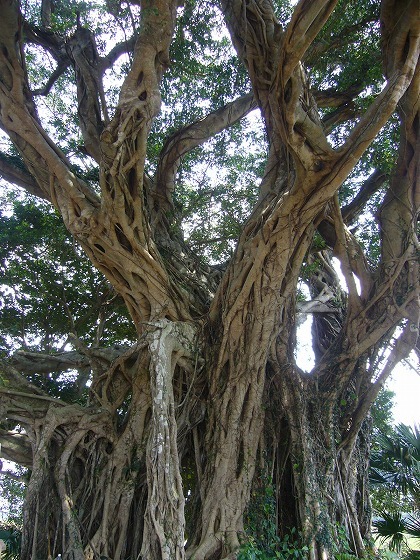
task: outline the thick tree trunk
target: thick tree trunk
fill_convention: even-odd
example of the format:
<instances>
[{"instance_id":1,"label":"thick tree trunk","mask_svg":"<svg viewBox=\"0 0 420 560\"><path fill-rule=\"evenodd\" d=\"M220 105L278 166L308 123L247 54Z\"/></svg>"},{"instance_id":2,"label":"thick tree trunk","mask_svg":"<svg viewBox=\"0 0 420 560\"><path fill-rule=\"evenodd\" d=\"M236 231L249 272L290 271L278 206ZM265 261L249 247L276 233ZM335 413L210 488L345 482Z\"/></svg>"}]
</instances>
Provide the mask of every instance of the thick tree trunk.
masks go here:
<instances>
[{"instance_id":1,"label":"thick tree trunk","mask_svg":"<svg viewBox=\"0 0 420 560\"><path fill-rule=\"evenodd\" d=\"M47 410L29 435L35 453L24 510L25 528L23 537L22 560L40 560L61 553L65 560L97 559L102 556L120 560L140 554L145 558L180 559L184 557L184 500L177 444L177 427L188 435L190 419L184 409L184 417L176 418L172 377L179 361L191 371L187 364L195 350L194 333L191 326L164 321L150 326L146 341L123 355L92 389L105 408L68 406L57 399L45 405L40 396L42 408ZM27 394L28 402L37 397Z\"/></svg>"},{"instance_id":2,"label":"thick tree trunk","mask_svg":"<svg viewBox=\"0 0 420 560\"><path fill-rule=\"evenodd\" d=\"M191 546L188 556L198 560L214 557L224 557L238 548L240 535L244 533L243 515L248 502L254 473L256 455L264 417L261 402L261 398L264 385L264 372L260 370L254 370L250 369L243 370L234 383L227 384L221 391L211 395L209 402L209 426L205 443L206 462L200 486L202 505L199 527L196 537L199 543L198 547Z\"/></svg>"},{"instance_id":3,"label":"thick tree trunk","mask_svg":"<svg viewBox=\"0 0 420 560\"><path fill-rule=\"evenodd\" d=\"M332 558L337 543L345 536L356 555L362 556L364 551L363 539L368 536L370 524L370 507L367 488L367 475L369 451L369 438L364 428L350 447L343 448L342 443L345 437L341 424L345 407L343 399L337 399L333 394L324 391L310 378L301 383L297 372L283 370L276 380L282 400L286 422L282 432L284 438L287 433L287 452L277 456L278 461L283 460L283 465L277 478L280 533L290 530L290 519L295 520L297 526L303 533L304 541L309 548L309 559ZM288 499L295 502L294 506L282 497L282 489L289 483L295 488L294 492L288 494Z\"/></svg>"}]
</instances>

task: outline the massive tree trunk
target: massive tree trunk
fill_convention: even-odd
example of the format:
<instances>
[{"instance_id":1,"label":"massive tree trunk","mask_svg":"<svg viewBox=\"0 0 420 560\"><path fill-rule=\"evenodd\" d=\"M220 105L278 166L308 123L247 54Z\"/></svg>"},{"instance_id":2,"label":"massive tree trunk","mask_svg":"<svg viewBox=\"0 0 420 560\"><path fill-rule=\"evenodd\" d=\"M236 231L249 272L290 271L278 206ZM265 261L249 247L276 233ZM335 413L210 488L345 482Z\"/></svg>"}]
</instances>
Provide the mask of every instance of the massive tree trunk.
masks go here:
<instances>
[{"instance_id":1,"label":"massive tree trunk","mask_svg":"<svg viewBox=\"0 0 420 560\"><path fill-rule=\"evenodd\" d=\"M25 505L22 559L42 560L61 553L65 559L127 558L217 560L235 553L244 535L244 516L258 472L258 458L265 457L267 469L276 474L279 534L284 534L292 522L302 531L312 560L331 557L338 523L345 527L352 549L361 556L369 527L366 487L368 436L363 426L368 410L393 365L416 345L419 319L416 221L419 203L416 187L418 158L418 22L414 3L385 0L382 15L388 82L341 146L333 149L326 136L301 60L338 2L334 0L300 1L286 30L279 25L270 2L233 0L220 2L233 43L249 74L254 92L172 136L165 145L153 180L145 174L146 144L151 125L160 107L159 89L175 24L176 0L141 1L142 21L131 68L123 85L115 115L109 119L100 85L101 77L93 36L78 30L66 48L78 83L80 125L87 151L100 165L100 196L72 172L68 161L43 130L34 108L20 46L21 24L17 2L3 0L0 27L0 95L1 125L18 149L29 173L22 180L12 168L8 176L55 204L71 233L124 300L137 330L138 344L109 356L81 346L79 366L87 359L93 373L89 405L70 404L49 396L25 380L23 362L3 365L1 392L4 417L25 427L24 443L5 430L0 431L1 445L10 458L26 457L31 473ZM265 122L270 148L258 203L245 224L233 256L219 283L203 266L191 267L184 242L169 225L177 166L182 155L246 114L257 102ZM356 208L340 211L337 190L398 105L403 129L397 170L380 212L383 254L380 268L372 273L347 226ZM298 368L293 354L297 309L295 299L301 266L318 228L328 247L314 283L317 364L309 376ZM377 375L372 366L378 348L404 318L406 322L383 370ZM337 315L332 302L339 292L327 256L333 251L339 259L349 288ZM354 275L360 279L361 293L357 291Z\"/></svg>"}]
</instances>

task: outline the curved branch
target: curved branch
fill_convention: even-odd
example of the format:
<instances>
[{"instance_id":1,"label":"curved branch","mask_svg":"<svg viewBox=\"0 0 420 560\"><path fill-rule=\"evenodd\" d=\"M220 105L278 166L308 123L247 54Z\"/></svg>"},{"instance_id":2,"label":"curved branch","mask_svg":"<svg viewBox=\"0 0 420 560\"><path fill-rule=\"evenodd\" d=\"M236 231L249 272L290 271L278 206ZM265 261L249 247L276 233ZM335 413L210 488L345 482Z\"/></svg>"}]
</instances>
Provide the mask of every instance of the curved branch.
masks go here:
<instances>
[{"instance_id":1,"label":"curved branch","mask_svg":"<svg viewBox=\"0 0 420 560\"><path fill-rule=\"evenodd\" d=\"M44 86L32 91L32 95L47 95L51 90L57 80L67 69L71 65L71 61L66 51L64 38L47 28L39 28L25 21L23 21L23 29L24 35L23 39L25 43L31 43L39 46L51 54L58 64ZM44 6L44 2L41 4Z\"/></svg>"},{"instance_id":2,"label":"curved branch","mask_svg":"<svg viewBox=\"0 0 420 560\"><path fill-rule=\"evenodd\" d=\"M28 437L25 433L20 433L12 431L6 430L0 428L0 456L7 460L11 461L28 468L32 468L32 447Z\"/></svg>"},{"instance_id":3,"label":"curved branch","mask_svg":"<svg viewBox=\"0 0 420 560\"><path fill-rule=\"evenodd\" d=\"M420 24L416 2L397 2L392 18L389 22L390 28L384 31L385 41L392 43L398 52L392 53L393 65L387 60L387 71L389 78L386 86L353 129L345 143L338 152L337 164L341 166L343 162L358 159L364 152L387 121L396 108L398 103L410 85L416 70L418 60L420 43ZM391 4L396 3L390 0Z\"/></svg>"},{"instance_id":4,"label":"curved branch","mask_svg":"<svg viewBox=\"0 0 420 560\"><path fill-rule=\"evenodd\" d=\"M59 61L65 58L67 58L64 46L64 41L63 37L53 32L49 29L43 29L33 25L24 20L22 24L24 35L24 41L27 43L32 43L41 46L51 54L55 60Z\"/></svg>"},{"instance_id":5,"label":"curved branch","mask_svg":"<svg viewBox=\"0 0 420 560\"><path fill-rule=\"evenodd\" d=\"M78 104L78 112L80 127L85 143L86 151L99 163L101 158L100 141L100 135L108 119L107 111L102 82L102 75L100 71L100 64L94 35L87 28L78 28L67 44L67 51L73 62L76 77Z\"/></svg>"},{"instance_id":6,"label":"curved branch","mask_svg":"<svg viewBox=\"0 0 420 560\"><path fill-rule=\"evenodd\" d=\"M174 188L175 177L183 156L194 148L202 144L221 131L231 126L258 106L251 92L217 110L211 113L201 120L187 126L173 134L166 142L161 152L160 159L156 175L155 196L158 196L161 201L171 204L171 194Z\"/></svg>"},{"instance_id":7,"label":"curved branch","mask_svg":"<svg viewBox=\"0 0 420 560\"><path fill-rule=\"evenodd\" d=\"M68 371L74 369L84 369L91 366L90 359L103 362L107 368L113 361L126 352L128 348L123 346L116 346L107 348L95 348L89 349L89 355L76 351L61 352L56 354L47 354L35 352L21 351L15 353L11 360L11 364L21 372L27 375L36 373L41 374L58 373Z\"/></svg>"},{"instance_id":8,"label":"curved branch","mask_svg":"<svg viewBox=\"0 0 420 560\"><path fill-rule=\"evenodd\" d=\"M30 173L25 168L24 163L19 161L20 165L16 165L16 162L6 154L0 152L0 176L9 182L15 184L15 185L24 189L31 194L46 199L44 192L40 188Z\"/></svg>"},{"instance_id":9,"label":"curved branch","mask_svg":"<svg viewBox=\"0 0 420 560\"><path fill-rule=\"evenodd\" d=\"M339 0L300 0L294 11L292 18L285 31L283 41L282 60L282 78L285 84L288 80L296 67L302 59L305 53L316 37L330 16L336 5Z\"/></svg>"},{"instance_id":10,"label":"curved branch","mask_svg":"<svg viewBox=\"0 0 420 560\"><path fill-rule=\"evenodd\" d=\"M379 169L376 169L363 184L359 191L352 201L342 209L343 222L348 226L355 222L362 212L366 204L370 199L374 193L378 191L385 183L389 177L388 174Z\"/></svg>"},{"instance_id":11,"label":"curved branch","mask_svg":"<svg viewBox=\"0 0 420 560\"><path fill-rule=\"evenodd\" d=\"M44 86L38 89L32 90L32 95L37 96L46 96L51 90L55 83L58 79L67 69L71 63L69 59L67 60L62 60L58 65L49 78Z\"/></svg>"},{"instance_id":12,"label":"curved branch","mask_svg":"<svg viewBox=\"0 0 420 560\"><path fill-rule=\"evenodd\" d=\"M44 86L33 91L33 95L47 95L56 81L66 70L72 63L71 59L66 49L66 40L61 36L53 32L46 26L40 28L25 21L23 23L24 39L25 43L31 43L39 46L48 51L57 62L57 66L49 78ZM101 77L105 70L111 67L122 54L133 51L137 37L133 36L127 40L118 43L112 48L108 54L103 57L98 57L98 65ZM80 27L76 32L80 31Z\"/></svg>"},{"instance_id":13,"label":"curved branch","mask_svg":"<svg viewBox=\"0 0 420 560\"><path fill-rule=\"evenodd\" d=\"M110 68L118 59L122 55L129 52L133 52L135 44L137 40L137 36L133 36L127 40L120 43L116 44L106 56L100 58L100 64L102 72L106 69Z\"/></svg>"},{"instance_id":14,"label":"curved branch","mask_svg":"<svg viewBox=\"0 0 420 560\"><path fill-rule=\"evenodd\" d=\"M363 211L367 202L370 200L371 196L381 188L388 178L388 175L380 170L375 170L363 184L353 200L341 210L343 222L348 228L359 216ZM318 224L318 230L329 247L333 249L337 240L337 235L332 220L324 219ZM347 234L352 235L349 231ZM355 243L357 241L353 238Z\"/></svg>"},{"instance_id":15,"label":"curved branch","mask_svg":"<svg viewBox=\"0 0 420 560\"><path fill-rule=\"evenodd\" d=\"M348 298L349 303L348 308L348 314L356 313L360 310L363 301L366 301L372 285L372 278L364 254L356 240L347 229L344 223L338 201L338 194L334 195L333 217L337 239L334 249L334 254L340 261L343 274L349 291ZM362 294L359 296L354 274L360 279Z\"/></svg>"}]
</instances>

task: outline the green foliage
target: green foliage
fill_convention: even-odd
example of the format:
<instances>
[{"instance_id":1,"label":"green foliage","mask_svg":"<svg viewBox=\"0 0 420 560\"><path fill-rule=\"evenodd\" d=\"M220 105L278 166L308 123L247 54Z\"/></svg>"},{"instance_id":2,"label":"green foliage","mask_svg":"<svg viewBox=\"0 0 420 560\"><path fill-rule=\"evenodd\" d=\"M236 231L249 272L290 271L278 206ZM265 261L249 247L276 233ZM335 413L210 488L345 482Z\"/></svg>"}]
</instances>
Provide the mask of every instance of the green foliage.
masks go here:
<instances>
[{"instance_id":1,"label":"green foliage","mask_svg":"<svg viewBox=\"0 0 420 560\"><path fill-rule=\"evenodd\" d=\"M395 393L388 389L382 388L377 397L373 405L372 405L370 413L372 421L372 444L375 451L380 449L379 439L381 435L391 436L394 430L393 421L393 412Z\"/></svg>"},{"instance_id":2,"label":"green foliage","mask_svg":"<svg viewBox=\"0 0 420 560\"><path fill-rule=\"evenodd\" d=\"M307 557L308 547L302 544L302 540L297 534L296 529L292 528L289 534L286 534L282 540L278 537L274 538L269 548L265 547L261 548L255 539L250 537L247 543L240 548L237 559L240 560L272 560L276 559L281 560L306 560Z\"/></svg>"},{"instance_id":3,"label":"green foliage","mask_svg":"<svg viewBox=\"0 0 420 560\"><path fill-rule=\"evenodd\" d=\"M374 501L378 515L373 524L379 540L382 544L386 543L390 550L400 554L404 552L404 559L411 554L408 544L407 537L411 537L411 541L420 542L420 431L418 427L412 427L401 424L390 431L378 435L376 449L372 455L371 462L370 481L373 487Z\"/></svg>"},{"instance_id":4,"label":"green foliage","mask_svg":"<svg viewBox=\"0 0 420 560\"><path fill-rule=\"evenodd\" d=\"M0 495L7 508L2 511L2 517L6 516L6 524L12 527L21 528L23 523L22 514L22 506L24 497L26 490L26 486L24 479L27 475L27 470L15 464L13 471L14 476L12 477L3 472L0 473Z\"/></svg>"},{"instance_id":5,"label":"green foliage","mask_svg":"<svg viewBox=\"0 0 420 560\"><path fill-rule=\"evenodd\" d=\"M404 558L404 560L419 560L420 555L420 551L418 550L412 550L405 553Z\"/></svg>"},{"instance_id":6,"label":"green foliage","mask_svg":"<svg viewBox=\"0 0 420 560\"><path fill-rule=\"evenodd\" d=\"M238 560L269 560L273 559L288 560L304 560L307 555L308 547L303 543L300 535L294 527L281 539L277 533L275 488L269 476L263 475L258 479L258 486L253 489L249 506L245 518L245 529L247 538L238 555Z\"/></svg>"},{"instance_id":7,"label":"green foliage","mask_svg":"<svg viewBox=\"0 0 420 560\"><path fill-rule=\"evenodd\" d=\"M420 432L419 427L411 427L403 424L399 424L390 435L380 434L377 441L378 441L379 450L373 453L371 459L371 465L370 480L372 485L383 485L395 496L402 494L411 498L410 504L419 510L420 504L420 495L419 491L420 485Z\"/></svg>"},{"instance_id":8,"label":"green foliage","mask_svg":"<svg viewBox=\"0 0 420 560\"><path fill-rule=\"evenodd\" d=\"M4 542L6 546L5 550L1 556L2 560L19 560L20 556L21 544L22 535L20 530L12 527L8 529L0 530L0 537Z\"/></svg>"},{"instance_id":9,"label":"green foliage","mask_svg":"<svg viewBox=\"0 0 420 560\"><path fill-rule=\"evenodd\" d=\"M379 518L373 520L373 524L378 539L382 545L386 545L390 550L395 552L400 555L405 559L411 557L413 552L418 554L418 552L412 550L412 546L420 547L420 516L418 511L414 514L405 514L399 511L387 512L389 511L382 511Z\"/></svg>"},{"instance_id":10,"label":"green foliage","mask_svg":"<svg viewBox=\"0 0 420 560\"><path fill-rule=\"evenodd\" d=\"M379 5L376 1L342 0L332 15L308 53L308 64L311 78L315 87L326 88L332 88L337 91L346 91L350 88L355 87L363 92L366 87L379 90L382 80L380 57L379 36L377 26ZM322 57L318 56L322 52Z\"/></svg>"},{"instance_id":11,"label":"green foliage","mask_svg":"<svg viewBox=\"0 0 420 560\"><path fill-rule=\"evenodd\" d=\"M21 544L21 530L23 525L22 510L22 505L26 490L26 485L25 480L27 476L27 470L22 467L15 465L11 476L2 471L0 474L0 494L2 501L2 515L3 521L0 528L0 538L6 543L6 549L1 556L2 560L19 560Z\"/></svg>"},{"instance_id":12,"label":"green foliage","mask_svg":"<svg viewBox=\"0 0 420 560\"><path fill-rule=\"evenodd\" d=\"M402 546L407 542L404 535L405 529L405 525L402 513L400 512L394 512L390 513L383 511L385 512L381 512L381 518L374 521L373 524L382 544L387 541L389 548L393 551L400 553Z\"/></svg>"},{"instance_id":13,"label":"green foliage","mask_svg":"<svg viewBox=\"0 0 420 560\"><path fill-rule=\"evenodd\" d=\"M73 333L90 345L97 340L99 319L112 327L103 329L102 340L110 344L133 338L132 326L121 303L115 296L112 289L99 272L95 270L64 227L61 218L46 204L26 198L4 199L0 216L0 272L2 279L0 287L0 333L0 345L3 353L20 348L49 352L58 351L67 343L69 333Z\"/></svg>"},{"instance_id":14,"label":"green foliage","mask_svg":"<svg viewBox=\"0 0 420 560\"><path fill-rule=\"evenodd\" d=\"M13 194L3 198L0 213L0 273L2 280L0 286L0 351L3 356L12 355L16 350L35 351L52 354L71 349L71 335L75 336L87 346L122 344L135 340L135 331L123 302L104 278L92 265L65 228L61 219L51 207L30 197L20 197ZM29 380L50 394L68 401L84 402L87 388L76 383L77 373L57 370L53 374L35 373L27 376Z\"/></svg>"}]
</instances>

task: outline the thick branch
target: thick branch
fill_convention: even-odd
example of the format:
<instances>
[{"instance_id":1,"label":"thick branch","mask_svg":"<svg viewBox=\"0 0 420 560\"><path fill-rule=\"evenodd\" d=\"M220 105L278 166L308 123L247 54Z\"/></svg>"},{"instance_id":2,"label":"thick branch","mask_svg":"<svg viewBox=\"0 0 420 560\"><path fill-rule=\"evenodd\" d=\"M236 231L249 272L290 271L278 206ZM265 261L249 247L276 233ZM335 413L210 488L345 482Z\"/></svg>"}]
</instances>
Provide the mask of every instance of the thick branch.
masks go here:
<instances>
[{"instance_id":1,"label":"thick branch","mask_svg":"<svg viewBox=\"0 0 420 560\"><path fill-rule=\"evenodd\" d=\"M347 89L344 93L337 92L333 89L319 90L310 90L319 108L335 108L334 110L325 115L322 119L322 123L325 133L328 134L338 125L349 120L358 117L360 112L357 108L354 100L363 89L363 85L357 83Z\"/></svg>"},{"instance_id":2,"label":"thick branch","mask_svg":"<svg viewBox=\"0 0 420 560\"><path fill-rule=\"evenodd\" d=\"M100 349L96 348L89 349L89 356L77 351L62 352L55 354L46 354L34 352L20 351L13 355L11 362L12 365L21 372L27 375L36 373L40 374L57 373L68 371L74 369L83 369L90 367L92 359L102 362L104 369L111 364L114 360L127 351L127 347L121 346Z\"/></svg>"},{"instance_id":3,"label":"thick branch","mask_svg":"<svg viewBox=\"0 0 420 560\"><path fill-rule=\"evenodd\" d=\"M0 456L7 460L12 461L30 469L32 465L32 447L28 437L25 433L21 433L5 430L0 428Z\"/></svg>"},{"instance_id":4,"label":"thick branch","mask_svg":"<svg viewBox=\"0 0 420 560\"><path fill-rule=\"evenodd\" d=\"M30 24L26 21L23 20L24 42L31 43L41 46L50 53L57 62L61 61L63 58L67 58L64 46L64 42L62 37L54 33L49 29L42 29Z\"/></svg>"},{"instance_id":5,"label":"thick branch","mask_svg":"<svg viewBox=\"0 0 420 560\"><path fill-rule=\"evenodd\" d=\"M339 108L350 103L362 90L363 86L356 85L343 92L338 92L331 88L329 89L317 90L311 89L311 92L315 100L318 107L323 108Z\"/></svg>"},{"instance_id":6,"label":"thick branch","mask_svg":"<svg viewBox=\"0 0 420 560\"><path fill-rule=\"evenodd\" d=\"M372 281L370 272L363 252L357 242L346 228L342 216L338 201L337 193L334 197L333 215L334 219L335 230L337 237L336 243L334 249L334 253L340 260L342 270L349 292L348 298L349 302L348 309L348 315L357 313L360 309L363 299L365 302L370 290ZM355 273L360 280L361 284L361 295L359 296L354 275Z\"/></svg>"},{"instance_id":7,"label":"thick branch","mask_svg":"<svg viewBox=\"0 0 420 560\"><path fill-rule=\"evenodd\" d=\"M252 93L250 93L219 109L208 115L203 119L185 127L171 136L166 142L161 152L159 164L156 176L156 180L155 195L159 197L159 204L171 203L171 194L174 188L175 177L183 155L200 145L218 133L232 125L246 115L257 106Z\"/></svg>"},{"instance_id":8,"label":"thick branch","mask_svg":"<svg viewBox=\"0 0 420 560\"><path fill-rule=\"evenodd\" d=\"M31 194L32 194L41 198L46 198L44 193L40 188L30 173L25 168L23 164L18 166L12 159L5 154L0 153L0 176L4 178L5 180L18 186L24 189Z\"/></svg>"},{"instance_id":9,"label":"thick branch","mask_svg":"<svg viewBox=\"0 0 420 560\"><path fill-rule=\"evenodd\" d=\"M102 70L109 68L115 63L122 54L128 53L133 51L137 38L137 36L134 36L129 39L115 45L108 54L100 59L100 62Z\"/></svg>"},{"instance_id":10,"label":"thick branch","mask_svg":"<svg viewBox=\"0 0 420 560\"><path fill-rule=\"evenodd\" d=\"M93 34L86 28L79 28L68 42L67 47L68 52L73 61L75 71L77 87L79 123L88 153L99 163L101 158L100 143L100 135L108 118L102 83L102 77L99 66L99 56L97 52L95 38Z\"/></svg>"},{"instance_id":11,"label":"thick branch","mask_svg":"<svg viewBox=\"0 0 420 560\"><path fill-rule=\"evenodd\" d=\"M355 222L362 212L366 204L375 192L376 192L384 185L388 178L388 174L378 169L376 169L363 184L356 196L349 204L342 209L343 220L346 225L350 225Z\"/></svg>"},{"instance_id":12,"label":"thick branch","mask_svg":"<svg viewBox=\"0 0 420 560\"><path fill-rule=\"evenodd\" d=\"M275 16L271 3L264 0L252 0L248 1L240 0L223 0L221 3L232 41L240 57L248 68L249 75L254 89L254 93L259 102L264 102L264 96L270 88L276 75L275 66L278 57L279 41L282 30L280 25Z\"/></svg>"},{"instance_id":13,"label":"thick branch","mask_svg":"<svg viewBox=\"0 0 420 560\"><path fill-rule=\"evenodd\" d=\"M296 7L291 20L287 27L283 40L282 61L282 75L283 83L287 82L296 67L302 59L307 50L330 16L336 5L338 0L301 0Z\"/></svg>"},{"instance_id":14,"label":"thick branch","mask_svg":"<svg viewBox=\"0 0 420 560\"><path fill-rule=\"evenodd\" d=\"M387 59L387 67L389 78L386 86L353 129L346 142L339 151L339 157L337 163L340 166L351 160L357 160L364 152L387 121L396 108L399 101L409 86L415 73L419 55L420 37L420 23L416 2L411 0L408 4L404 2L396 2L395 11L389 24L385 31L385 40L392 43L397 51L392 53L393 64ZM390 2L384 2L385 7ZM395 3L390 0L391 4Z\"/></svg>"},{"instance_id":15,"label":"thick branch","mask_svg":"<svg viewBox=\"0 0 420 560\"><path fill-rule=\"evenodd\" d=\"M322 123L324 130L327 135L332 132L335 127L349 120L354 119L360 115L360 111L356 107L356 106L353 102L349 102L339 107L327 115L322 119Z\"/></svg>"}]
</instances>

